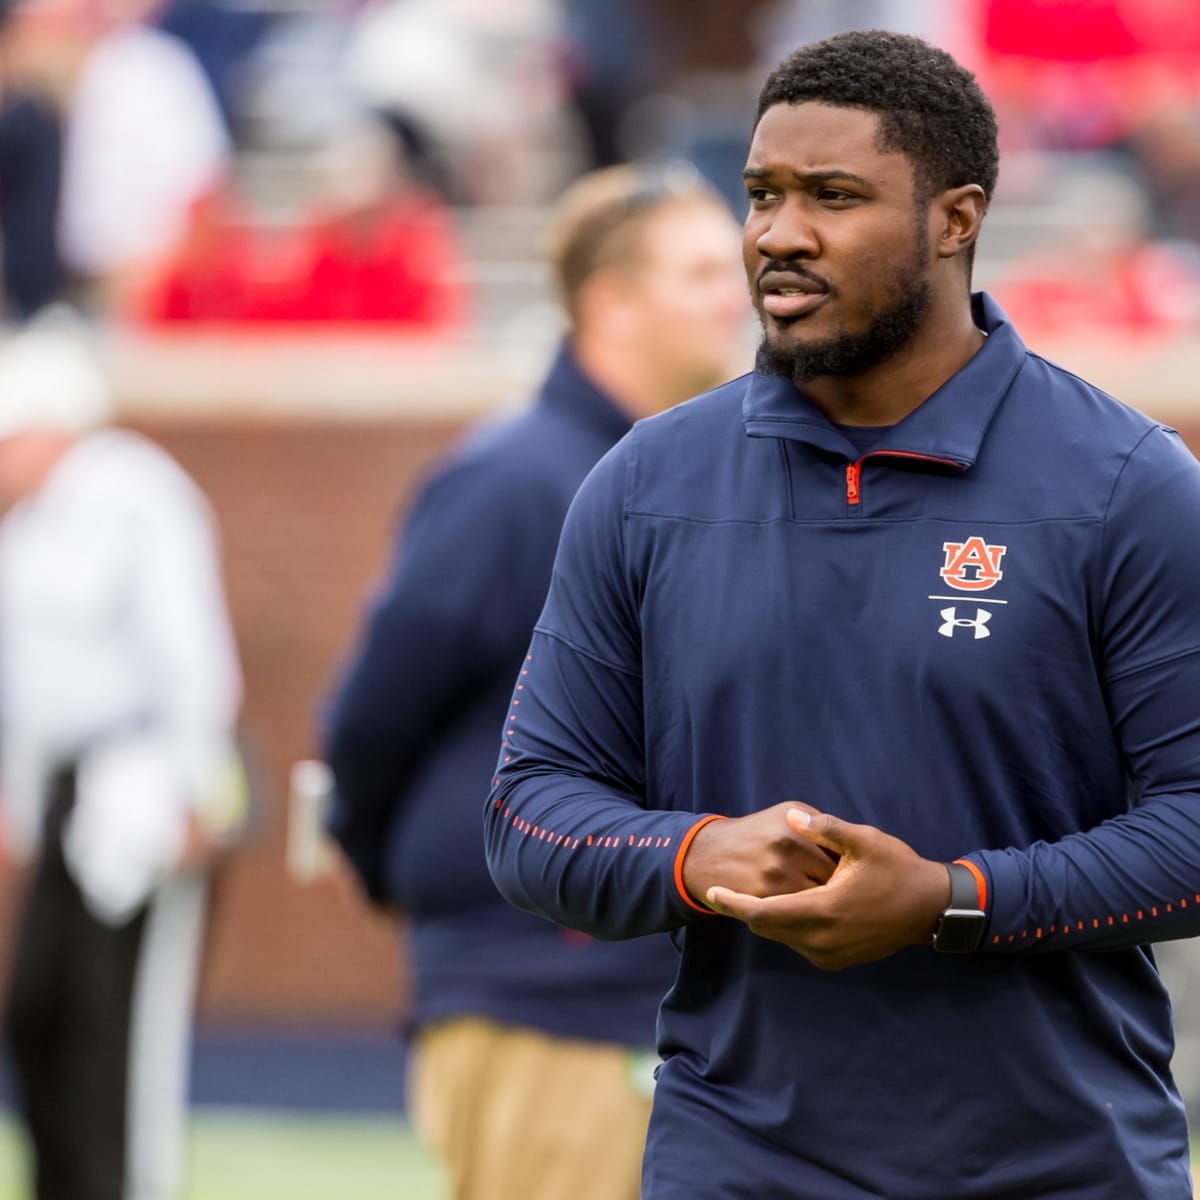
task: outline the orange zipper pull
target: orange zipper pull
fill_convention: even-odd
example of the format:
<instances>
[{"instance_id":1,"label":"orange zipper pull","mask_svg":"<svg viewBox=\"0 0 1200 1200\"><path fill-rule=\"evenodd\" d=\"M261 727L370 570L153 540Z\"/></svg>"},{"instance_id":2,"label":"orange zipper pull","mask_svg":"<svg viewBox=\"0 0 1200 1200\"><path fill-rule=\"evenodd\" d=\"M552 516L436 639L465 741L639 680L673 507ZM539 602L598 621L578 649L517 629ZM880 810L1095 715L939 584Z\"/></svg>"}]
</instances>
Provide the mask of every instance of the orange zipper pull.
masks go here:
<instances>
[{"instance_id":1,"label":"orange zipper pull","mask_svg":"<svg viewBox=\"0 0 1200 1200\"><path fill-rule=\"evenodd\" d=\"M860 499L859 477L861 461L848 463L846 469L846 478L847 500L849 504L858 504Z\"/></svg>"}]
</instances>

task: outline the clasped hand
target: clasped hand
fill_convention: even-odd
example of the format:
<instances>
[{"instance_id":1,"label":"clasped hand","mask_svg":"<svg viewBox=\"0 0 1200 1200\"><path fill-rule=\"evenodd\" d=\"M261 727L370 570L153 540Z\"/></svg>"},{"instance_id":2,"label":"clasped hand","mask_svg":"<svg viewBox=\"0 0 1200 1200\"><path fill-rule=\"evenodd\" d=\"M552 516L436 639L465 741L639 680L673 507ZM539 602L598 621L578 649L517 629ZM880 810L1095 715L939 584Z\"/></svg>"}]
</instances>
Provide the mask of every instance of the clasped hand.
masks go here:
<instances>
[{"instance_id":1,"label":"clasped hand","mask_svg":"<svg viewBox=\"0 0 1200 1200\"><path fill-rule=\"evenodd\" d=\"M740 920L758 936L783 943L822 970L835 970L884 958L909 945L928 945L939 916L950 900L949 878L942 863L922 858L904 842L872 826L853 824L798 802L786 802L744 817L710 822L698 832L683 862L683 884L692 897L719 913Z\"/></svg>"}]
</instances>

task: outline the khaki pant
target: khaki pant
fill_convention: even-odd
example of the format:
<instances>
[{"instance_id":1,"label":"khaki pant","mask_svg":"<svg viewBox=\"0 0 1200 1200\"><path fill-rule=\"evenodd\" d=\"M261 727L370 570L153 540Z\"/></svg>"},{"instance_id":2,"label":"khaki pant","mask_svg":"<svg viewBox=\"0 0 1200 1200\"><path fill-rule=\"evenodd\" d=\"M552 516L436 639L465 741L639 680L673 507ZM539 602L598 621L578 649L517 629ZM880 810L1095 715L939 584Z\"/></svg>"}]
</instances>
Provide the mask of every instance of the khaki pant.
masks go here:
<instances>
[{"instance_id":1,"label":"khaki pant","mask_svg":"<svg viewBox=\"0 0 1200 1200\"><path fill-rule=\"evenodd\" d=\"M607 1044L557 1038L476 1018L463 1018L432 1025L418 1035L413 1050L409 1084L410 1108L415 1129L450 1171L456 1200L637 1200L652 1085L646 1056Z\"/></svg>"}]
</instances>

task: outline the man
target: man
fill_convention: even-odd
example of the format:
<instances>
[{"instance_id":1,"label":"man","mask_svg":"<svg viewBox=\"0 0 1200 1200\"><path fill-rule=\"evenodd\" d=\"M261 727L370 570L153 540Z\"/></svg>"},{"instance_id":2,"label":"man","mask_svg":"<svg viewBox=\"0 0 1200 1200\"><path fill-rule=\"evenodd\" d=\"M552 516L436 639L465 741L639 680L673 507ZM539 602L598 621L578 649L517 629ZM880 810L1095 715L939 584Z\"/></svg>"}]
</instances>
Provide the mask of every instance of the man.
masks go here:
<instances>
[{"instance_id":1,"label":"man","mask_svg":"<svg viewBox=\"0 0 1200 1200\"><path fill-rule=\"evenodd\" d=\"M683 945L679 978L660 1012L660 1068L642 1178L645 1200L1180 1198L1190 1196L1185 1118L1170 1073L1171 1017L1148 944L1200 929L1200 557L1200 469L1175 434L1027 351L994 302L969 292L971 254L997 174L996 122L972 77L944 53L903 34L853 32L799 48L764 83L746 169L745 261L765 336L756 372L638 426L589 476L566 521L549 596L523 667L486 816L489 866L512 902L603 937L673 930Z\"/></svg>"},{"instance_id":2,"label":"man","mask_svg":"<svg viewBox=\"0 0 1200 1200\"><path fill-rule=\"evenodd\" d=\"M213 87L186 43L150 24L162 0L67 0L44 13L45 33L70 51L73 61L63 102L65 114L61 198L58 219L59 246L66 266L92 301L102 305L135 294L160 257L174 249L186 231L192 208L220 188L230 171L230 139Z\"/></svg>"},{"instance_id":3,"label":"man","mask_svg":"<svg viewBox=\"0 0 1200 1200\"><path fill-rule=\"evenodd\" d=\"M470 437L421 489L396 545L395 556L329 708L324 744L337 792L330 826L370 897L408 917L415 1039L409 1104L417 1128L447 1165L459 1200L617 1200L636 1197L649 1102L655 1010L675 975L676 953L665 937L627 944L598 943L510 908L488 878L479 822L512 683L545 594L562 519L579 481L637 418L659 411L730 375L742 343L748 311L738 260L736 226L717 196L690 174L649 172L623 165L583 177L561 200L551 233L551 260L571 328L531 410Z\"/></svg>"},{"instance_id":4,"label":"man","mask_svg":"<svg viewBox=\"0 0 1200 1200\"><path fill-rule=\"evenodd\" d=\"M62 283L62 270L57 249L56 224L62 156L60 118L48 89L30 73L23 49L22 17L18 10L18 0L0 0L0 284L5 316L11 321L24 321L58 298Z\"/></svg>"},{"instance_id":5,"label":"man","mask_svg":"<svg viewBox=\"0 0 1200 1200\"><path fill-rule=\"evenodd\" d=\"M8 507L0 526L0 759L6 858L34 864L13 953L6 1020L20 1105L31 1139L37 1200L171 1200L180 1194L190 1023L203 934L209 858L238 823L243 798L231 752L241 679L222 592L212 515L195 486L166 454L136 434L104 427L111 415L107 384L81 342L69 330L40 322L0 347L0 493Z\"/></svg>"}]
</instances>

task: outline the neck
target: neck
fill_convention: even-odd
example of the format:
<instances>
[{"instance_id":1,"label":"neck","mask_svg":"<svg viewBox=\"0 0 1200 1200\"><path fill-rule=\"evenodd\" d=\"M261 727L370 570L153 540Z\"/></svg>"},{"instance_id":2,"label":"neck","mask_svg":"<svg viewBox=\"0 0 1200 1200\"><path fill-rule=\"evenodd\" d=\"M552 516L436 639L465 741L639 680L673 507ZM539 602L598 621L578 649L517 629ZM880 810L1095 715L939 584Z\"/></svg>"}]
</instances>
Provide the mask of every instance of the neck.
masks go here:
<instances>
[{"instance_id":1,"label":"neck","mask_svg":"<svg viewBox=\"0 0 1200 1200\"><path fill-rule=\"evenodd\" d=\"M662 411L688 398L698 390L691 381L675 377L626 347L577 331L572 340L572 348L577 363L583 371L632 422Z\"/></svg>"},{"instance_id":2,"label":"neck","mask_svg":"<svg viewBox=\"0 0 1200 1200\"><path fill-rule=\"evenodd\" d=\"M952 307L935 303L917 336L899 353L863 373L852 377L823 376L797 384L809 399L834 423L865 426L892 426L916 409L976 354L986 339L973 320L970 305L958 301Z\"/></svg>"},{"instance_id":3,"label":"neck","mask_svg":"<svg viewBox=\"0 0 1200 1200\"><path fill-rule=\"evenodd\" d=\"M6 440L6 446L2 452L3 498L6 503L15 503L30 499L39 493L76 440L71 435L48 430L37 430L23 433Z\"/></svg>"}]
</instances>

